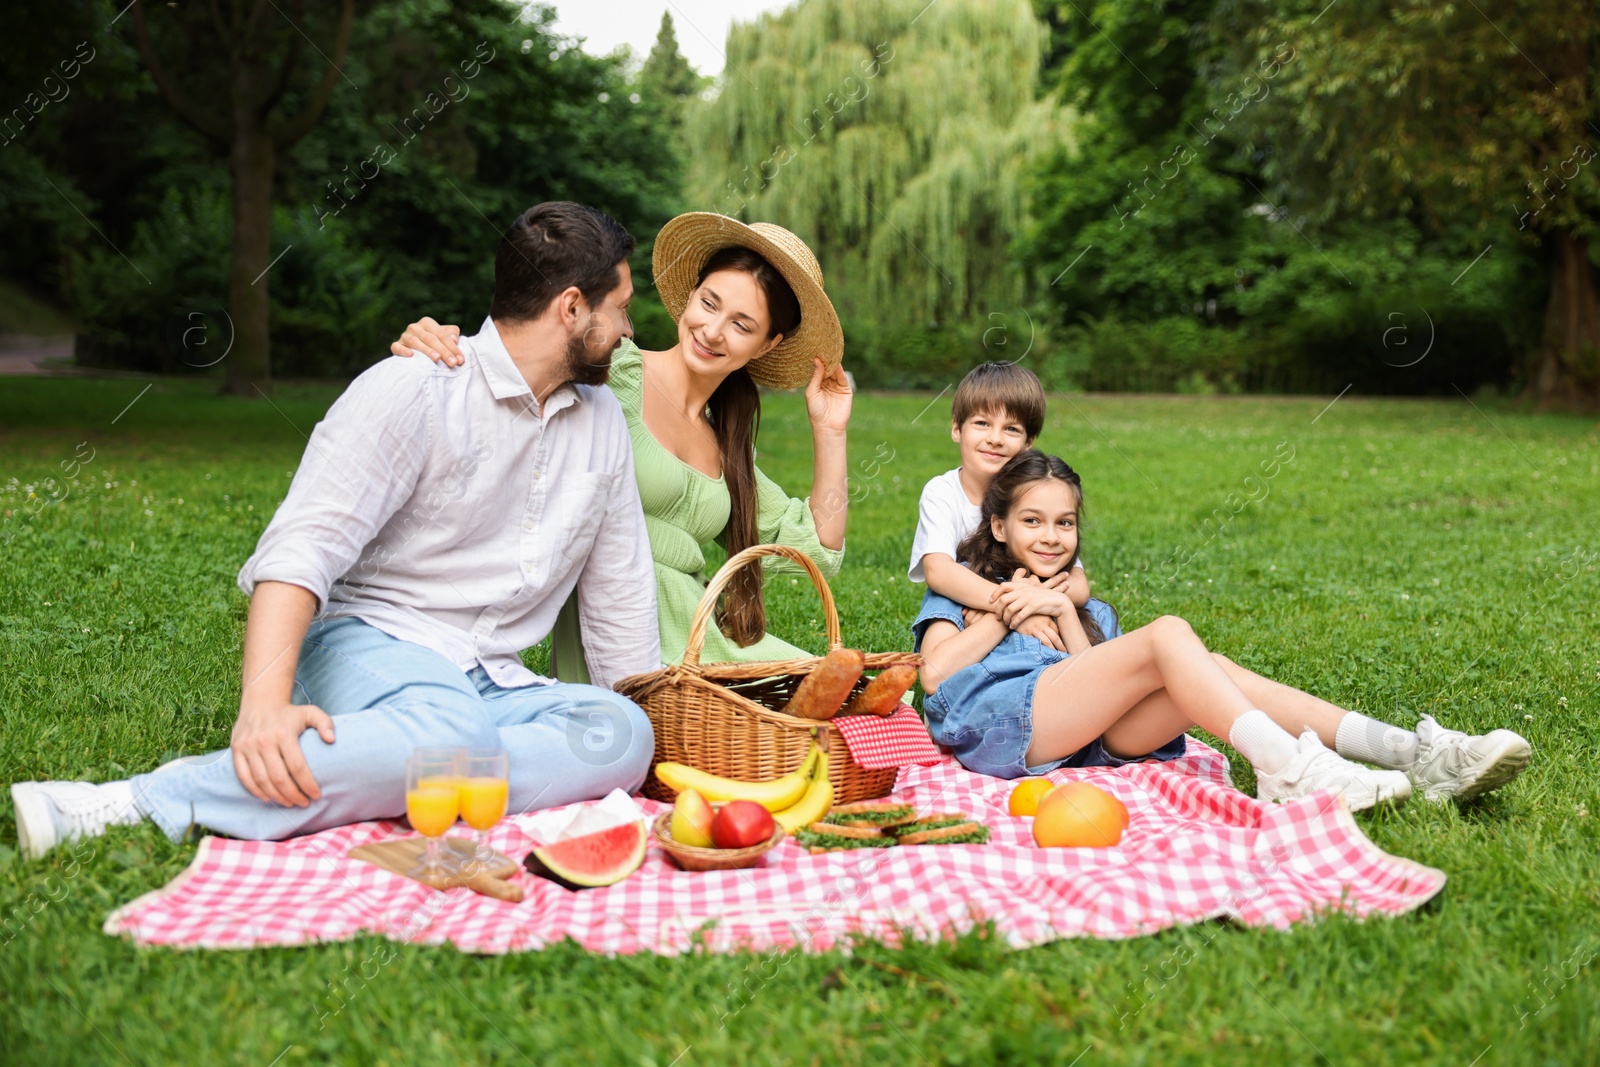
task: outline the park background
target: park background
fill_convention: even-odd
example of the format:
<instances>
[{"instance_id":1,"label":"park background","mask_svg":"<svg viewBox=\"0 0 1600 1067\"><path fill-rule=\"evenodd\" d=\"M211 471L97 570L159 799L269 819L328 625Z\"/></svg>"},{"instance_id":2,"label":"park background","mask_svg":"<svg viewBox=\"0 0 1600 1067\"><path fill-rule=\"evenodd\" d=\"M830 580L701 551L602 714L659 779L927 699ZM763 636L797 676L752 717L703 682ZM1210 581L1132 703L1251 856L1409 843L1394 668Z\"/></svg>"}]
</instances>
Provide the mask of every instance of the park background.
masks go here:
<instances>
[{"instance_id":1,"label":"park background","mask_svg":"<svg viewBox=\"0 0 1600 1067\"><path fill-rule=\"evenodd\" d=\"M1052 388L1181 392L1505 393L1568 409L1600 405L1600 286L1590 254L1599 199L1592 6L1526 2L1492 17L1477 8L1353 0L1295 5L1243 0L1087 3L1015 0L804 0L735 24L716 45L687 8L617 7L611 19L660 20L653 46L593 55L561 32L554 8L489 0L150 6L71 0L17 6L0 72L0 336L69 336L79 365L218 376L230 392L254 395L275 377L350 376L383 355L399 327L422 313L474 327L485 311L496 229L533 202L566 197L602 207L638 235L639 340L665 346L673 330L648 284L652 234L672 215L692 208L787 225L813 244L846 327L848 364L863 387L940 389L982 354L1023 356ZM681 34L726 64L712 79L682 57Z\"/></svg>"},{"instance_id":2,"label":"park background","mask_svg":"<svg viewBox=\"0 0 1600 1067\"><path fill-rule=\"evenodd\" d=\"M1021 359L1051 388L1045 445L1084 471L1090 576L1130 625L1180 613L1216 648L1261 672L1405 725L1424 712L1473 731L1511 726L1534 742L1534 767L1483 802L1360 816L1378 846L1447 871L1445 892L1412 915L1363 923L1335 916L1282 934L1211 923L1124 942L1072 941L1012 954L979 929L941 945L802 956L599 959L569 946L500 960L368 939L288 951L189 953L138 950L99 933L107 911L177 876L196 849L141 826L29 863L16 854L9 797L0 797L0 1062L1010 1063L1584 1063L1600 1048L1600 870L1596 527L1600 498L1595 231L1596 14L1592 6L1390 3L798 0L713 33L716 71L683 58L710 23L690 2L651 8L641 49L604 53L564 34L559 10L496 2L68 2L14 4L0 51L0 364L35 373L0 380L0 778L116 778L228 743L246 602L232 580L284 493L311 428L343 386L421 313L473 329L486 311L496 233L530 203L567 197L602 207L637 235L635 323L643 345L669 345L673 329L648 285L651 235L671 215L696 208L791 226L815 247L847 330L846 362L863 391L852 423L849 557L835 586L847 640L875 649L906 648L918 594L904 572L920 485L956 462L944 422L952 384L980 359ZM810 484L810 447L800 397L765 399L760 464L797 496ZM772 583L773 630L815 649L822 638L814 594Z\"/></svg>"}]
</instances>

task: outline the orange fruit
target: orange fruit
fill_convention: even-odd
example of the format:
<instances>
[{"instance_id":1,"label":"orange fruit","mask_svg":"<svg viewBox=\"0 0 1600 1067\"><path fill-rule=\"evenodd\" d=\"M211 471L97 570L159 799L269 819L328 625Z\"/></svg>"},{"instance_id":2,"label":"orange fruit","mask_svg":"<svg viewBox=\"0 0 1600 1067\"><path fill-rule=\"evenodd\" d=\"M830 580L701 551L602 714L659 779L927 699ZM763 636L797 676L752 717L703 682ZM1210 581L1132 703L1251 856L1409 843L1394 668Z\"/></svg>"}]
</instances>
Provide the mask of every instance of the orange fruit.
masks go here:
<instances>
[{"instance_id":1,"label":"orange fruit","mask_svg":"<svg viewBox=\"0 0 1600 1067\"><path fill-rule=\"evenodd\" d=\"M1123 831L1128 825L1127 808L1108 792L1086 783L1076 782L1058 786L1039 802L1033 826L1035 843L1041 847L1108 847L1118 844Z\"/></svg>"},{"instance_id":2,"label":"orange fruit","mask_svg":"<svg viewBox=\"0 0 1600 1067\"><path fill-rule=\"evenodd\" d=\"M1009 813L1014 816L1034 816L1041 800L1055 788L1055 783L1045 778L1029 778L1015 787L1010 795L1009 802Z\"/></svg>"}]
</instances>

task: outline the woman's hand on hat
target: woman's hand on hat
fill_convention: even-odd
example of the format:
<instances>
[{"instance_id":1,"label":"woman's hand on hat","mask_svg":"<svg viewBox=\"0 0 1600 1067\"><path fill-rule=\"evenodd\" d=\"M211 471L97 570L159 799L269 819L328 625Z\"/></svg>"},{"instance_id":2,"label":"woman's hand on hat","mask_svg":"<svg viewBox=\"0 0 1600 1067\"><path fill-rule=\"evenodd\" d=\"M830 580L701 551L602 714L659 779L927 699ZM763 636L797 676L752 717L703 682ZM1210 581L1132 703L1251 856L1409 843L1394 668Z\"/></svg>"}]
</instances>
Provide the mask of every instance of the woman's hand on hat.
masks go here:
<instances>
[{"instance_id":1,"label":"woman's hand on hat","mask_svg":"<svg viewBox=\"0 0 1600 1067\"><path fill-rule=\"evenodd\" d=\"M822 359L813 357L813 374L805 390L809 420L815 429L845 432L850 417L853 395L842 362L828 370Z\"/></svg>"},{"instance_id":2,"label":"woman's hand on hat","mask_svg":"<svg viewBox=\"0 0 1600 1067\"><path fill-rule=\"evenodd\" d=\"M396 356L407 357L420 354L451 367L459 366L465 361L457 343L461 332L458 326L441 324L425 315L420 321L410 324L399 339L391 344L391 353Z\"/></svg>"}]
</instances>

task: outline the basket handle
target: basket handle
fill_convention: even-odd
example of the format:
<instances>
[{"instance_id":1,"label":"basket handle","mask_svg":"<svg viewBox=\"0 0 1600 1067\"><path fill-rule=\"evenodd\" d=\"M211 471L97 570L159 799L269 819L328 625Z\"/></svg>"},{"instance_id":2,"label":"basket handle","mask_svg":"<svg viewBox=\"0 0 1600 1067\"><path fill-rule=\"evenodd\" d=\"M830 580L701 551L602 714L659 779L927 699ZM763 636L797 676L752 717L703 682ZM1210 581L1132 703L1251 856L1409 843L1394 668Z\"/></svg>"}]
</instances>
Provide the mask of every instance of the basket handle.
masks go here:
<instances>
[{"instance_id":1,"label":"basket handle","mask_svg":"<svg viewBox=\"0 0 1600 1067\"><path fill-rule=\"evenodd\" d=\"M819 592L825 619L829 650L842 648L842 639L835 601L827 583L814 561L798 550L782 544L766 544L748 547L728 559L711 580L693 615L682 662L684 669L697 670L706 632L719 597L739 569L770 556L781 556L801 566Z\"/></svg>"}]
</instances>

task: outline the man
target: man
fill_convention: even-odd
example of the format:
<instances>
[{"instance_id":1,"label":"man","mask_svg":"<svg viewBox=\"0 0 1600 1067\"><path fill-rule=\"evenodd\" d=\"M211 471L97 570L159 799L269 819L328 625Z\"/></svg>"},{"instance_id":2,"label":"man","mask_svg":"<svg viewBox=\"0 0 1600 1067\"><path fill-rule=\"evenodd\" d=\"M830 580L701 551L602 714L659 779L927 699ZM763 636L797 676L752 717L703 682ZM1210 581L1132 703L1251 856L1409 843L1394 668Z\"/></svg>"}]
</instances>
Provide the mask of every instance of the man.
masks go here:
<instances>
[{"instance_id":1,"label":"man","mask_svg":"<svg viewBox=\"0 0 1600 1067\"><path fill-rule=\"evenodd\" d=\"M660 665L652 564L624 414L605 382L614 348L632 331L626 312L633 290L627 259L635 242L615 220L582 205L553 201L527 210L497 244L494 301L478 335L462 342L466 362L456 369L418 359L387 358L357 378L314 430L291 489L238 577L251 602L245 637L240 708L229 749L177 760L130 780L105 783L25 782L12 785L22 848L37 857L57 843L149 817L176 840L193 824L246 839L276 839L404 812L404 762L416 746L504 747L510 754L512 812L594 798L642 784L653 750L652 726L637 705L602 686ZM543 639L574 589L595 686L547 683L522 666L519 652Z\"/></svg>"}]
</instances>

